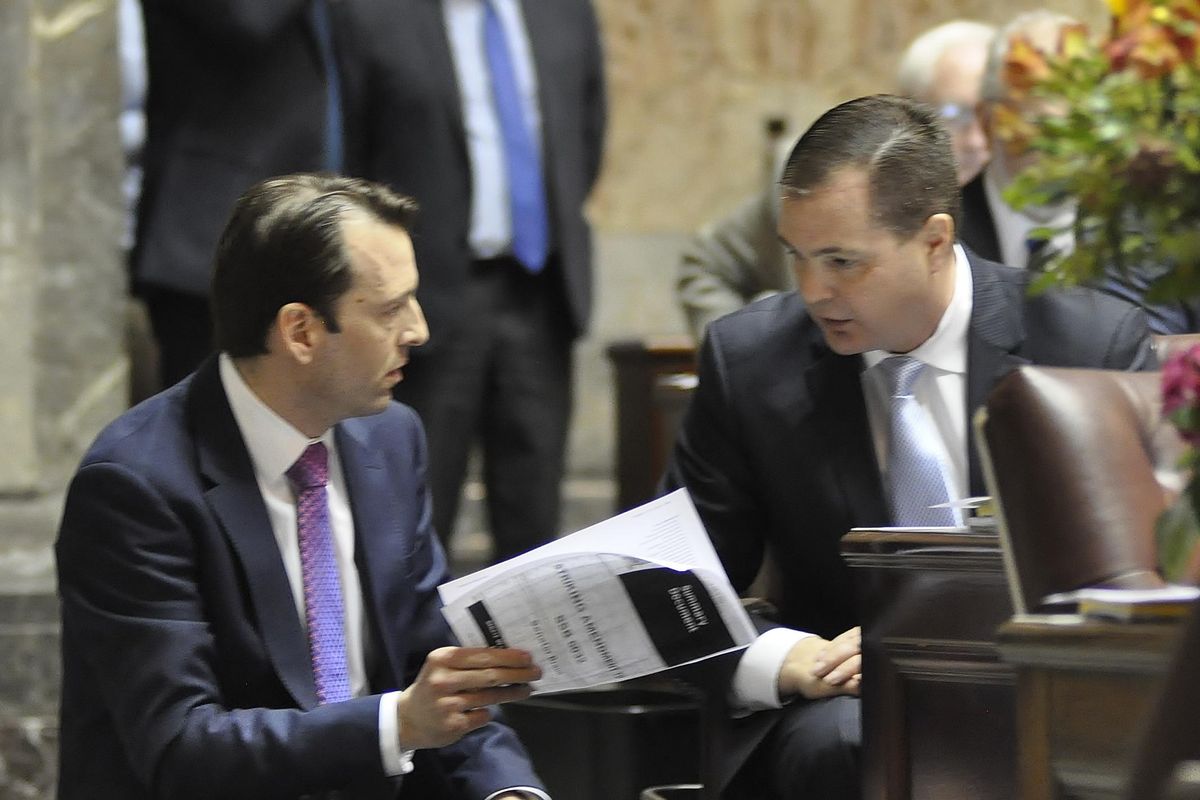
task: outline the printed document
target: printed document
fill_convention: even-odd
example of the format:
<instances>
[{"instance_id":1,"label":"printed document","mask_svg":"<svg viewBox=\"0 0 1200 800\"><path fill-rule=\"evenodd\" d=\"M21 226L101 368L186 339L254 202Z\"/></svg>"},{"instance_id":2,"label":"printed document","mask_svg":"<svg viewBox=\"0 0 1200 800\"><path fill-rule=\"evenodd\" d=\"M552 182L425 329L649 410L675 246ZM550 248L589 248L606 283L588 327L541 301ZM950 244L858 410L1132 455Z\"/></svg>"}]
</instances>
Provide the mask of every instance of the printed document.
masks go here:
<instances>
[{"instance_id":1,"label":"printed document","mask_svg":"<svg viewBox=\"0 0 1200 800\"><path fill-rule=\"evenodd\" d=\"M757 633L726 575L686 491L680 490L507 561L439 586L444 615L464 647L503 646L528 650L543 671L543 678L533 684L534 693L556 692L629 679L749 646Z\"/></svg>"}]
</instances>

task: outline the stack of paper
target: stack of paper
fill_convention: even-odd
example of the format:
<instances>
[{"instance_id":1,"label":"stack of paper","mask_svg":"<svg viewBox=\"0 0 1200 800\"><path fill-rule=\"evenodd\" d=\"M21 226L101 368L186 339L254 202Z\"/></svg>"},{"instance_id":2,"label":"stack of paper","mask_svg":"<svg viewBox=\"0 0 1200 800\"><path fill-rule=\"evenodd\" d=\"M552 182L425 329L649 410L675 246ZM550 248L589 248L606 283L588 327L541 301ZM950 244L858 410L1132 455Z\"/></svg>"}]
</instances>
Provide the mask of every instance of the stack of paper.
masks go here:
<instances>
[{"instance_id":1,"label":"stack of paper","mask_svg":"<svg viewBox=\"0 0 1200 800\"><path fill-rule=\"evenodd\" d=\"M1077 604L1078 612L1085 616L1126 621L1159 621L1180 618L1187 615L1200 595L1200 588L1192 586L1170 585L1161 588L1151 589L1116 589L1090 588L1049 596L1043 603L1058 605L1073 602Z\"/></svg>"}]
</instances>

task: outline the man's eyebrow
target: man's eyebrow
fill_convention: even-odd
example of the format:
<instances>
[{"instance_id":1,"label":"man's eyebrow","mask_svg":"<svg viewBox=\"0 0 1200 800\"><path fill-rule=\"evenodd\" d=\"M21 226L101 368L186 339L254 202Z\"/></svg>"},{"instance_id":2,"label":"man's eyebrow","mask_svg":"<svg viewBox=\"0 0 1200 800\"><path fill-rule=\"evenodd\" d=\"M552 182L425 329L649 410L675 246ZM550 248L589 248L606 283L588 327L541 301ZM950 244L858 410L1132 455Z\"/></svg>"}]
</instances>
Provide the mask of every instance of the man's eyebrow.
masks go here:
<instances>
[{"instance_id":1,"label":"man's eyebrow","mask_svg":"<svg viewBox=\"0 0 1200 800\"><path fill-rule=\"evenodd\" d=\"M817 257L839 253L855 253L855 252L836 245L830 245L812 252L809 257ZM797 256L800 252L781 235L777 233L777 239L787 252Z\"/></svg>"},{"instance_id":2,"label":"man's eyebrow","mask_svg":"<svg viewBox=\"0 0 1200 800\"><path fill-rule=\"evenodd\" d=\"M417 289L415 286L386 300L381 305L385 308L390 308L396 306L403 305L407 300L415 295Z\"/></svg>"}]
</instances>

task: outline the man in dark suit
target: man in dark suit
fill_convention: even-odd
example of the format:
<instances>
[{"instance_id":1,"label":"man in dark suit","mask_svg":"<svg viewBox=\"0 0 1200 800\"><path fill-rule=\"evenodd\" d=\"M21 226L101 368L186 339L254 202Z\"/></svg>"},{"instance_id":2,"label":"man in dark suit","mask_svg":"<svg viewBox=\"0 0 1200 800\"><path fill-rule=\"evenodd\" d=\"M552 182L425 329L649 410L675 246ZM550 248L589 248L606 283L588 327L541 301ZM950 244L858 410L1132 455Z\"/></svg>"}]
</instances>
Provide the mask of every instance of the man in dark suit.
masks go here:
<instances>
[{"instance_id":1,"label":"man in dark suit","mask_svg":"<svg viewBox=\"0 0 1200 800\"><path fill-rule=\"evenodd\" d=\"M503 559L554 538L559 532L560 487L570 411L573 342L587 328L591 304L590 234L581 210L599 172L605 122L605 101L599 32L590 0L387 0L362 15L360 70L349 69L351 124L368 126L351 168L415 197L423 209L413 239L424 273L420 298L428 314L434 344L416 356L396 396L416 408L428 429L435 526L444 539L452 534L470 448L480 444L495 559Z\"/></svg>"},{"instance_id":2,"label":"man in dark suit","mask_svg":"<svg viewBox=\"0 0 1200 800\"><path fill-rule=\"evenodd\" d=\"M178 3L143 0L149 85L146 103L147 139L143 153L144 176L132 262L134 286L146 301L160 353L162 383L169 386L192 371L213 349L208 299L211 258L229 208L246 188L264 178L293 172L340 168L337 143L328 137L340 135L340 113L333 56L335 36L352 4L313 0L184 0Z\"/></svg>"},{"instance_id":3,"label":"man in dark suit","mask_svg":"<svg viewBox=\"0 0 1200 800\"><path fill-rule=\"evenodd\" d=\"M412 202L367 182L302 175L260 182L239 200L217 252L213 290L219 357L209 358L194 375L127 412L99 435L71 483L56 548L62 604L61 797L384 798L546 798L513 731L493 720L489 705L526 696L539 671L524 651L457 648L440 614L436 586L447 577L443 553L430 525L422 428L412 411L391 401L411 349L424 343L428 331L415 295L418 276L408 233Z\"/></svg>"},{"instance_id":4,"label":"man in dark suit","mask_svg":"<svg viewBox=\"0 0 1200 800\"><path fill-rule=\"evenodd\" d=\"M779 234L793 261L799 291L765 299L710 325L699 357L699 386L688 409L668 472L667 485L687 487L735 587L747 588L769 547L781 575L777 602L782 626L768 631L740 658L732 677L732 700L752 715L740 722L727 773L757 749L728 796L858 798L858 763L860 666L858 616L850 578L839 556L839 540L852 526L962 524L957 511L929 506L984 492L977 455L968 435L968 420L997 380L1020 363L1139 369L1152 363L1143 311L1085 288L1027 298L1025 273L976 258L954 243L959 196L948 137L931 110L907 100L878 95L847 102L823 115L798 142L785 167Z\"/></svg>"}]
</instances>

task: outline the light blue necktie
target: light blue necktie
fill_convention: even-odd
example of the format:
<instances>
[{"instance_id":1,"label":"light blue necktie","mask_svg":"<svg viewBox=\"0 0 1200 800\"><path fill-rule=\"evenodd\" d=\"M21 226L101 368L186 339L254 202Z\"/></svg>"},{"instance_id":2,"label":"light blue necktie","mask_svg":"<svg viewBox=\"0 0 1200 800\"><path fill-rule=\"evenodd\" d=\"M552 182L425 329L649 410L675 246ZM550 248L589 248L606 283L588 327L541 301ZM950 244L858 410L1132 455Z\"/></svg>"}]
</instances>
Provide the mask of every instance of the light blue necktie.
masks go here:
<instances>
[{"instance_id":1,"label":"light blue necktie","mask_svg":"<svg viewBox=\"0 0 1200 800\"><path fill-rule=\"evenodd\" d=\"M484 0L484 40L493 98L502 136L509 190L512 230L512 251L517 260L531 273L539 273L544 267L548 253L549 227L541 161L531 122L525 115L508 41L502 23L492 0Z\"/></svg>"},{"instance_id":2,"label":"light blue necktie","mask_svg":"<svg viewBox=\"0 0 1200 800\"><path fill-rule=\"evenodd\" d=\"M323 168L327 171L341 174L344 166L344 151L340 76L335 53L331 16L327 0L313 0L310 9L318 51L324 72L326 89L325 143Z\"/></svg>"},{"instance_id":3,"label":"light blue necktie","mask_svg":"<svg viewBox=\"0 0 1200 800\"><path fill-rule=\"evenodd\" d=\"M351 698L344 629L344 603L335 552L326 493L328 477L328 454L324 443L316 442L310 445L286 473L293 487L297 501L297 529L301 563L305 612L315 686L320 704L339 702Z\"/></svg>"},{"instance_id":4,"label":"light blue necktie","mask_svg":"<svg viewBox=\"0 0 1200 800\"><path fill-rule=\"evenodd\" d=\"M890 424L887 471L892 522L896 526L952 526L958 524L954 510L947 508L929 508L950 501L942 465L933 446L938 437L932 420L913 395L913 386L925 365L919 360L905 356L894 356L883 360L880 365L889 381L890 399Z\"/></svg>"}]
</instances>

